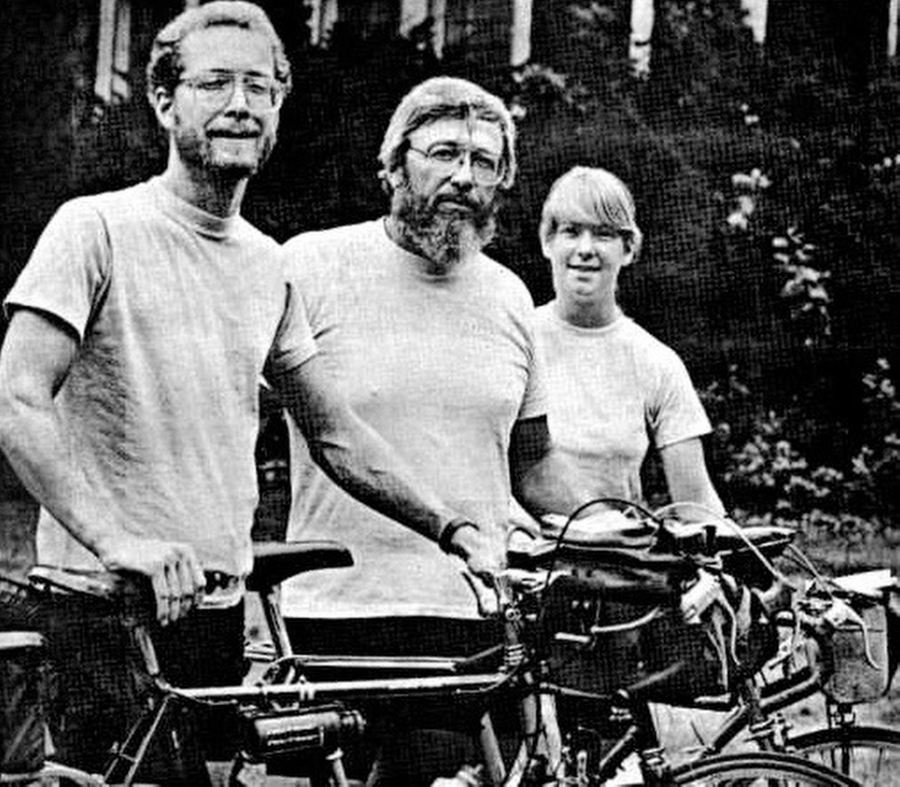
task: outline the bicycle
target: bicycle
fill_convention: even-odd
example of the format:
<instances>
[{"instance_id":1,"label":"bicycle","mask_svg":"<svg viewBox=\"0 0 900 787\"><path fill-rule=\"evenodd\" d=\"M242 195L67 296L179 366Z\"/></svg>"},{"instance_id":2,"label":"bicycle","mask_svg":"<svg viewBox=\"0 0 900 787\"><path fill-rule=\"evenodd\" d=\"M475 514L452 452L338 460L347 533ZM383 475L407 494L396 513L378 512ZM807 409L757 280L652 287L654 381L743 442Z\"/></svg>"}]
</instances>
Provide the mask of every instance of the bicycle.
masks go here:
<instances>
[{"instance_id":1,"label":"bicycle","mask_svg":"<svg viewBox=\"0 0 900 787\"><path fill-rule=\"evenodd\" d=\"M752 587L764 606L771 607L790 583L763 553L791 552L816 581L807 588L796 588L791 602L771 618L773 628L788 627L793 635L775 662L783 674L777 680L762 681L765 671L754 669L759 660L745 650L744 670L729 683L727 677L707 698L677 685L656 693L658 699L680 705L731 712L727 719L695 753L700 758L718 754L742 732L749 732L751 741L763 751L790 752L825 764L866 784L881 784L881 773L900 773L900 732L892 729L857 725L851 710L853 705L873 700L889 687L893 668L888 671L886 636L879 666L869 651L869 627L855 608L881 612L881 633L889 626L885 615L892 603L886 591L897 586L884 572L878 572L874 585L872 574L833 582L820 575L803 555L790 545L791 533L777 528L741 529L720 517L700 528L680 528L682 544L673 546L675 551L688 547L693 555L701 554L699 576L681 602L696 624L707 609L726 612L735 634L736 623L734 579L724 568L739 575L743 585ZM814 694L824 694L829 710L827 728L794 736L778 712ZM605 670L581 663L569 675L570 683L597 702L611 687L596 678ZM569 628L581 626L581 633L566 638L584 649L615 633L610 627L595 626L589 638L584 618L572 620L570 614ZM590 544L560 544L553 548L557 561L570 552L574 571L591 564ZM595 756L602 771L605 762L587 745L581 748L581 757ZM716 687L716 681L693 670L700 685ZM719 643L732 649L732 664L742 664L734 651L734 640ZM893 620L894 650L898 632L896 611ZM641 511L642 516L661 525L657 516ZM800 646L802 663L798 666L795 646ZM759 541L759 547L746 535L750 533Z\"/></svg>"},{"instance_id":2,"label":"bicycle","mask_svg":"<svg viewBox=\"0 0 900 787\"><path fill-rule=\"evenodd\" d=\"M764 559L759 563L769 574L777 589L791 588L790 605L774 614L773 624L784 631L780 653L757 678L760 692L751 696L746 708L739 708L706 750L718 751L740 723L754 724L762 747L787 751L821 762L866 784L879 784L900 774L900 730L857 723L854 707L876 701L888 692L900 655L900 588L889 570L875 570L838 578L825 577L793 544L786 545L784 555L810 579L805 585L793 583ZM795 734L779 713L794 703L817 694L824 704L825 727ZM778 679L766 681L765 676L779 671ZM722 518L718 520L734 530L734 524Z\"/></svg>"},{"instance_id":3,"label":"bicycle","mask_svg":"<svg viewBox=\"0 0 900 787\"><path fill-rule=\"evenodd\" d=\"M538 784L598 784L613 774L630 751L642 752L648 784L710 784L757 778L813 785L857 784L829 768L783 752L746 752L734 755L710 755L675 768L658 748L652 724L641 712L644 698L638 684L613 694L624 714L619 720L626 728L613 750L595 766L573 749L556 720L555 698L574 693L552 682L552 665L533 638L538 620L528 620L543 590L534 584L534 573L517 584L514 573L500 579L496 585L506 623L506 641L492 652L470 659L368 660L364 665L352 660L317 660L294 655L286 638L274 595L274 586L297 571L297 558L321 565L348 558L335 544L319 552L315 545L270 545L268 558L261 554L248 586L260 592L273 637L275 657L259 685L181 689L169 686L156 668L151 644L131 603L122 607L144 654L148 673L154 676L155 702L119 749L103 777L74 782L84 784L131 783L138 772L147 745L159 729L172 703L204 703L239 707L245 728L245 746L235 766L264 763L272 757L305 756L316 761L315 777L320 783L347 784L340 757L340 742L361 732L365 722L357 708L402 696L428 702L436 697L454 697L477 708L478 735L485 762L485 776L490 783L510 787ZM522 713L522 739L510 764L505 761L490 719L489 701L503 691L517 697ZM35 580L73 590L71 575L43 571ZM97 578L101 595L110 598L122 593L121 584L106 576ZM345 680L315 680L315 673L323 669L344 671ZM644 600L659 607L659 586L641 584L647 591ZM682 560L665 557L656 564L683 567ZM591 559L596 564L597 550L592 549Z\"/></svg>"},{"instance_id":4,"label":"bicycle","mask_svg":"<svg viewBox=\"0 0 900 787\"><path fill-rule=\"evenodd\" d=\"M38 565L29 573L29 584L0 577L0 609L29 630L0 633L0 648L6 636L7 652L16 651L21 658L4 661L15 673L9 682L16 693L15 709L22 717L12 741L4 741L1 784L72 784L87 787L133 783L139 775L153 739L167 730L167 722L179 707L211 702L230 709L240 703L243 749L236 753L232 781L237 782L245 768L252 769L257 762L274 753L307 756L307 769L319 781L327 776L338 787L349 785L343 771L341 743L362 733L364 722L357 712L338 703L276 702L263 694L256 703L245 695L244 686L219 687L214 701L205 699L203 689L188 689L171 686L160 671L149 630L153 603L146 586L130 577L103 572L79 572ZM102 774L91 774L45 758L45 723L40 710L39 681L34 679L40 673L42 616L48 613L47 596L77 594L104 604L108 614L117 615L134 640L151 684L145 711L118 744ZM342 545L325 540L290 543L262 543L254 545L254 568L247 580L247 589L260 595L277 655L289 655L291 651L275 599L279 583L303 571L352 565L352 556Z\"/></svg>"},{"instance_id":5,"label":"bicycle","mask_svg":"<svg viewBox=\"0 0 900 787\"><path fill-rule=\"evenodd\" d=\"M401 688L405 696L419 698L458 696L470 701L480 693L486 707L490 696L504 691L518 697L522 718L522 741L508 764L504 759L488 712L479 717L474 734L481 742L487 783L507 786L539 784L598 784L613 776L630 752L642 753L646 782L660 784L700 784L751 778L794 780L802 784L857 783L818 765L781 751L713 755L703 751L703 760L674 767L660 748L645 706L651 689L678 673L668 666L644 681L616 683L609 670L587 670L611 682L605 697L560 684L562 665L550 651L556 642L585 651L607 634L638 630L658 616L664 600L670 602L678 596L678 586L666 573L695 574L696 565L682 556L656 553L626 560L628 576L622 576L624 550L596 544L582 545L581 553L590 570L596 570L601 557L614 557L618 584L574 576L571 565L560 571L560 554L568 547L560 537L519 558L529 564L498 579L496 588L506 624L506 639L502 647L470 659L440 660L295 656L272 665L275 672L285 667L303 677L303 689L316 698L333 697L355 704L378 701L402 686L402 678L392 677L399 669L419 672L421 676ZM556 703L558 697L584 697L593 702L610 698L623 732L608 753L598 762L590 762L586 751L578 749L566 724L558 721ZM573 599L573 585L591 599L601 591L637 594L650 611L627 625L593 626L589 634L569 631L553 613L553 593L566 605ZM759 540L772 540L766 548L782 549L785 539L777 530L757 533ZM346 679L329 682L321 677L338 674ZM484 672L492 657L497 665L494 672Z\"/></svg>"}]
</instances>

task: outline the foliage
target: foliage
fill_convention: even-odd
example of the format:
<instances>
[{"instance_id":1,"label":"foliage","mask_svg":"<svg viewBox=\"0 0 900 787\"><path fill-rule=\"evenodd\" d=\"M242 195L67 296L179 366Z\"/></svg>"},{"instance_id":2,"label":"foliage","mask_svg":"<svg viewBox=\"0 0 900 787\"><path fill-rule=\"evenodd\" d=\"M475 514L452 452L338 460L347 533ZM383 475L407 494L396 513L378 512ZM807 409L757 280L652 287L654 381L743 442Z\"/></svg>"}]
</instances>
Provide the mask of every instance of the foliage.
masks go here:
<instances>
[{"instance_id":1,"label":"foliage","mask_svg":"<svg viewBox=\"0 0 900 787\"><path fill-rule=\"evenodd\" d=\"M683 355L719 428L710 457L726 496L755 517L768 513L786 520L880 527L896 519L898 413L889 370L897 368L896 295L900 288L900 65L889 63L857 34L866 15L851 4L824 4L809 0L770 5L771 41L762 52L743 23L740 0L657 0L650 78L634 79L628 66L628 0L549 0L536 6L535 60L511 72L500 59L454 44L439 61L431 52L428 23L403 38L391 27L367 33L348 24L337 27L328 45L312 46L306 25L293 8L277 20L294 66L296 87L283 108L279 142L269 166L252 182L243 209L248 219L279 240L312 229L374 217L386 208L377 176L380 137L398 100L415 82L440 72L465 76L508 98L519 123L520 177L504 204L492 254L522 276L539 304L553 295L535 230L549 183L572 164L603 165L619 174L635 192L645 242L641 260L623 275L621 297L627 312ZM59 35L46 39L67 54L47 59L27 14L11 14L11 30L25 29L22 73L10 95L30 97L10 118L5 137L13 150L6 222L0 237L3 284L8 287L53 208L67 195L134 182L160 170L165 155L136 81L132 100L97 113L89 100L95 49L86 45L80 66L62 31L74 28L88 42L87 2L55 10ZM26 90L39 72L57 89ZM39 144L17 144L38 129L45 131ZM839 15L833 30L822 27L827 14ZM154 25L140 24L145 38Z\"/></svg>"},{"instance_id":2,"label":"foliage","mask_svg":"<svg viewBox=\"0 0 900 787\"><path fill-rule=\"evenodd\" d=\"M585 100L587 92L583 86L573 82L569 78L550 67L534 63L530 63L512 72L512 78L516 88L509 100L510 109L516 119L525 118L529 107L542 106L556 106L561 103L582 113L586 111Z\"/></svg>"},{"instance_id":3,"label":"foliage","mask_svg":"<svg viewBox=\"0 0 900 787\"><path fill-rule=\"evenodd\" d=\"M803 234L794 227L789 227L784 236L773 237L772 244L778 269L788 276L780 292L781 297L789 302L791 318L800 325L804 335L804 344L809 347L817 341L831 335L829 305L831 300L825 284L830 277L830 272L819 270L811 264L817 246L805 241Z\"/></svg>"},{"instance_id":4,"label":"foliage","mask_svg":"<svg viewBox=\"0 0 900 787\"><path fill-rule=\"evenodd\" d=\"M859 405L864 412L868 437L836 467L810 461L791 433L790 417L759 404L749 423L734 426L728 419L754 397L748 387L741 382L733 368L725 381L712 383L699 393L716 426L715 439L719 456L725 456L718 480L721 491L738 518L746 522L778 524L793 527L815 539L826 535L849 548L885 531L897 519L896 480L900 474L900 405L887 361L879 357L872 370L864 374L859 390Z\"/></svg>"},{"instance_id":5,"label":"foliage","mask_svg":"<svg viewBox=\"0 0 900 787\"><path fill-rule=\"evenodd\" d=\"M716 395L728 398L718 422L732 433L733 446L717 442L711 453L729 494L742 504L786 516L853 511L867 521L888 521L896 512L889 504L889 472L895 471L895 427L862 407L857 381L878 357L889 366L897 364L896 301L900 239L896 217L900 208L900 81L897 67L870 51L866 59L853 50L824 50L820 37L843 33L823 27L824 11L805 2L772 10L770 44L763 54L742 22L739 0L662 0L657 3L649 80L630 79L622 36L630 4L611 0L569 1L568 29L576 43L565 53L546 52L536 73L553 73L556 86L579 86L578 113L560 90L522 96L523 179L540 182L507 207L513 229L534 224L545 189L559 172L577 162L611 168L633 187L646 240L641 260L623 275L621 298L628 313L683 354L695 379L709 381L741 369L742 382L721 382ZM539 301L548 298L549 281L538 251L526 233L499 248L531 286ZM852 28L864 14L839 19ZM534 265L518 262L523 246Z\"/></svg>"}]
</instances>

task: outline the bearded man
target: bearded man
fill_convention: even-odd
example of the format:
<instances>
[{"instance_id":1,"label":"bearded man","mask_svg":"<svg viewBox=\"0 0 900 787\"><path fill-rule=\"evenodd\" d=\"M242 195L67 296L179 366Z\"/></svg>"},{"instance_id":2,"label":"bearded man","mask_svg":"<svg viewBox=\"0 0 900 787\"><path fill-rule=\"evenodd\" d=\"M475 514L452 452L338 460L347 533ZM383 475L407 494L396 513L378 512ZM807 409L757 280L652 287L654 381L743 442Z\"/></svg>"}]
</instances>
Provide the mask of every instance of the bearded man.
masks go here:
<instances>
[{"instance_id":1,"label":"bearded man","mask_svg":"<svg viewBox=\"0 0 900 787\"><path fill-rule=\"evenodd\" d=\"M244 590L253 559L251 529L258 491L253 451L259 427L258 384L263 375L279 393L318 461L353 494L460 556L479 574L502 564L502 554L488 567L489 542L422 483L376 433L346 407L317 353L301 303L283 277L280 246L240 217L245 189L272 149L291 71L280 39L260 7L235 0L192 6L163 28L155 39L148 68L149 100L170 143L167 165L162 174L125 189L70 200L52 218L4 305L11 318L0 359L0 447L42 508L37 528L39 562L70 568L107 569L145 576L156 596L158 624L151 631L164 676L178 686L240 683L244 675ZM58 760L91 771L102 772L111 748L145 707L146 677L135 673L132 639L104 607L52 595L44 599L56 699L49 713ZM154 741L162 774L138 772L139 781L201 785L209 781L203 758L229 759L239 743L236 726L212 711L203 736L181 733L188 714Z\"/></svg>"},{"instance_id":2,"label":"bearded man","mask_svg":"<svg viewBox=\"0 0 900 787\"><path fill-rule=\"evenodd\" d=\"M570 487L575 479L551 448L547 428L545 383L535 350L533 301L520 278L481 252L494 233L498 196L512 185L516 169L513 120L501 100L475 84L458 78L438 77L421 83L402 99L387 128L380 151L381 179L391 199L391 213L379 220L302 234L286 243L287 273L305 302L316 343L357 413L392 445L454 509L489 529L494 551L506 545L511 494L530 514L568 513L587 498ZM292 493L288 538L336 538L350 547L356 563L352 568L319 573L310 581L300 577L284 586L282 601L291 637L300 652L380 655L469 656L502 641L495 622L483 618L458 560L353 500L314 467L297 429L291 427ZM407 763L379 761L371 784L429 784L442 768L426 761L426 752L438 757L441 747L418 739L390 745L390 750L407 752ZM449 774L461 762L445 752Z\"/></svg>"}]
</instances>

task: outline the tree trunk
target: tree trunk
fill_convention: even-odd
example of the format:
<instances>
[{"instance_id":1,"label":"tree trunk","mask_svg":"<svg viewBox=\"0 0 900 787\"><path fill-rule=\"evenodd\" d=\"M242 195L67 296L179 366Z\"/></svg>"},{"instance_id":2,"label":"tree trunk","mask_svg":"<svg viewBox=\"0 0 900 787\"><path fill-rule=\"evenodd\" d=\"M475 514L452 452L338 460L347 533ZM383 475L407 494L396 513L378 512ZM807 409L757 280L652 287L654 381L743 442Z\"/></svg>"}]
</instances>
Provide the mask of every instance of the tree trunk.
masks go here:
<instances>
[{"instance_id":1,"label":"tree trunk","mask_svg":"<svg viewBox=\"0 0 900 787\"><path fill-rule=\"evenodd\" d=\"M744 20L745 24L750 27L753 33L754 41L761 46L765 42L768 10L768 0L741 0L741 7L746 13Z\"/></svg>"},{"instance_id":2,"label":"tree trunk","mask_svg":"<svg viewBox=\"0 0 900 787\"><path fill-rule=\"evenodd\" d=\"M516 67L527 63L531 56L531 35L533 0L513 0L512 11L510 55L510 65Z\"/></svg>"},{"instance_id":3,"label":"tree trunk","mask_svg":"<svg viewBox=\"0 0 900 787\"><path fill-rule=\"evenodd\" d=\"M651 44L655 13L654 0L632 0L630 25L631 29L629 43L629 59L634 75L640 78L647 78L650 72Z\"/></svg>"}]
</instances>

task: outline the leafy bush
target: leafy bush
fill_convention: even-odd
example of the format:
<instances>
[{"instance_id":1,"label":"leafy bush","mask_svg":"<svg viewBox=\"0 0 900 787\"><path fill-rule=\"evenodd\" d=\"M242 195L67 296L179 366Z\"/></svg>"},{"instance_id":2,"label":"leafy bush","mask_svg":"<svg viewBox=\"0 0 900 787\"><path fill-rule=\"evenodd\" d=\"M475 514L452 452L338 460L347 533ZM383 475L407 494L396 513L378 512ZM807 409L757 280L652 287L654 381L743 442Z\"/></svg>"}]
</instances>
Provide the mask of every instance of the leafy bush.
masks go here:
<instances>
[{"instance_id":1,"label":"leafy bush","mask_svg":"<svg viewBox=\"0 0 900 787\"><path fill-rule=\"evenodd\" d=\"M857 453L843 458L838 467L810 462L791 434L790 419L760 405L749 423L736 428L728 420L730 412L740 411L753 394L738 379L734 368L726 381L713 383L699 393L716 426L716 455L726 459L719 469L719 488L739 519L749 523L779 524L796 528L813 541L832 540L849 550L885 532L897 518L896 481L900 472L900 406L887 361L881 357L862 379L859 402L867 417Z\"/></svg>"}]
</instances>

